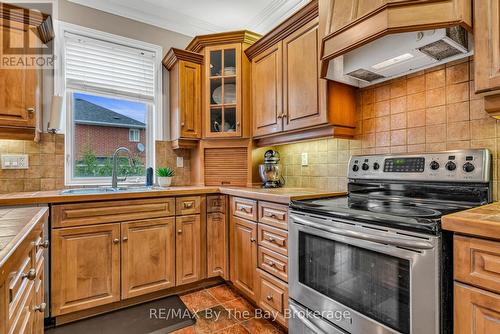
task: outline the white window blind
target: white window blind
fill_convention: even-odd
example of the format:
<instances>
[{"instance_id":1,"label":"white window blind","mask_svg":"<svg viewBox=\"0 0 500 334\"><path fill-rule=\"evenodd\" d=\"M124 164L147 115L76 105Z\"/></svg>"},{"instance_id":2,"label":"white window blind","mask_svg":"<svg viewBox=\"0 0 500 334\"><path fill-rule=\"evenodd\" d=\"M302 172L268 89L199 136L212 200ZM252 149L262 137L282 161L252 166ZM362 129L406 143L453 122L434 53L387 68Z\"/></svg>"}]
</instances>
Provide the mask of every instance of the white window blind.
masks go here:
<instances>
[{"instance_id":1,"label":"white window blind","mask_svg":"<svg viewBox=\"0 0 500 334\"><path fill-rule=\"evenodd\" d=\"M148 51L86 37L67 32L65 32L65 71L67 88L74 89L81 89L98 93L119 95L147 101L153 101L155 96L155 52Z\"/></svg>"}]
</instances>

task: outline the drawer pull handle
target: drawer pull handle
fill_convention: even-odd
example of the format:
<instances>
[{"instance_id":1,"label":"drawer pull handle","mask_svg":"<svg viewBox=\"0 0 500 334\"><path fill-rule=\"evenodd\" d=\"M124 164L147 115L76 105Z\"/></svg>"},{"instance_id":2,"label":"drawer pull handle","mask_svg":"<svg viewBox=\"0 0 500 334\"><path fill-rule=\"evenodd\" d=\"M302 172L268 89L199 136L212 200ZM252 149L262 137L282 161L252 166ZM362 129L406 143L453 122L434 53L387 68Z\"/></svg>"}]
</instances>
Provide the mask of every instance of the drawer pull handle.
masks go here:
<instances>
[{"instance_id":1,"label":"drawer pull handle","mask_svg":"<svg viewBox=\"0 0 500 334\"><path fill-rule=\"evenodd\" d=\"M189 209L193 207L194 203L192 202L184 202L183 204L185 209Z\"/></svg>"},{"instance_id":2,"label":"drawer pull handle","mask_svg":"<svg viewBox=\"0 0 500 334\"><path fill-rule=\"evenodd\" d=\"M266 216L273 219L278 219L277 215L273 213L268 213Z\"/></svg>"},{"instance_id":3,"label":"drawer pull handle","mask_svg":"<svg viewBox=\"0 0 500 334\"><path fill-rule=\"evenodd\" d=\"M26 273L22 274L21 278L27 278L27 279L32 281L35 280L36 276L36 271L35 269L31 269Z\"/></svg>"},{"instance_id":4,"label":"drawer pull handle","mask_svg":"<svg viewBox=\"0 0 500 334\"><path fill-rule=\"evenodd\" d=\"M113 239L113 244L117 244L121 241L117 238L115 239Z\"/></svg>"},{"instance_id":5,"label":"drawer pull handle","mask_svg":"<svg viewBox=\"0 0 500 334\"><path fill-rule=\"evenodd\" d=\"M272 243L276 243L276 239L272 237L270 237L269 236L268 241Z\"/></svg>"},{"instance_id":6,"label":"drawer pull handle","mask_svg":"<svg viewBox=\"0 0 500 334\"><path fill-rule=\"evenodd\" d=\"M42 303L39 305L34 307L33 309L35 312L39 312L41 313L45 312L46 308L46 303Z\"/></svg>"},{"instance_id":7,"label":"drawer pull handle","mask_svg":"<svg viewBox=\"0 0 500 334\"><path fill-rule=\"evenodd\" d=\"M35 246L38 247L46 249L48 249L50 244L49 241L50 240L44 240L46 241L41 242L43 241L38 242Z\"/></svg>"},{"instance_id":8,"label":"drawer pull handle","mask_svg":"<svg viewBox=\"0 0 500 334\"><path fill-rule=\"evenodd\" d=\"M256 240L255 238L251 237L250 240L253 244Z\"/></svg>"},{"instance_id":9,"label":"drawer pull handle","mask_svg":"<svg viewBox=\"0 0 500 334\"><path fill-rule=\"evenodd\" d=\"M275 265L275 263L273 261L269 261L268 264L270 267L274 267Z\"/></svg>"},{"instance_id":10,"label":"drawer pull handle","mask_svg":"<svg viewBox=\"0 0 500 334\"><path fill-rule=\"evenodd\" d=\"M245 213L251 213L251 210L248 209L244 207L241 207L240 210L241 211Z\"/></svg>"},{"instance_id":11,"label":"drawer pull handle","mask_svg":"<svg viewBox=\"0 0 500 334\"><path fill-rule=\"evenodd\" d=\"M273 296L271 295L269 295L265 298L269 301L273 300Z\"/></svg>"}]
</instances>

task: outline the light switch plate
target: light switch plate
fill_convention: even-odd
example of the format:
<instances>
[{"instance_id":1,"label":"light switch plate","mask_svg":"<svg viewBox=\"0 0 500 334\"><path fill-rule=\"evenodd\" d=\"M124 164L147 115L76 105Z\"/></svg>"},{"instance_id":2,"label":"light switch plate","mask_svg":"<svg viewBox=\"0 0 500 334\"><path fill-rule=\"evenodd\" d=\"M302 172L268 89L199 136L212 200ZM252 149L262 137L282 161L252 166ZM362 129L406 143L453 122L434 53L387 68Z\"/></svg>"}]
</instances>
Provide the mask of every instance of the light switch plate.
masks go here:
<instances>
[{"instance_id":1,"label":"light switch plate","mask_svg":"<svg viewBox=\"0 0 500 334\"><path fill-rule=\"evenodd\" d=\"M301 165L304 166L308 166L308 153L306 152L307 153L302 153L301 160L302 160Z\"/></svg>"},{"instance_id":2,"label":"light switch plate","mask_svg":"<svg viewBox=\"0 0 500 334\"><path fill-rule=\"evenodd\" d=\"M177 157L176 163L177 167L178 168L182 168L184 165L183 161L183 157Z\"/></svg>"},{"instance_id":3,"label":"light switch plate","mask_svg":"<svg viewBox=\"0 0 500 334\"><path fill-rule=\"evenodd\" d=\"M28 155L22 154L14 155L16 154L3 154L5 155L1 155L1 168L4 169L28 169L29 167L29 160Z\"/></svg>"}]
</instances>

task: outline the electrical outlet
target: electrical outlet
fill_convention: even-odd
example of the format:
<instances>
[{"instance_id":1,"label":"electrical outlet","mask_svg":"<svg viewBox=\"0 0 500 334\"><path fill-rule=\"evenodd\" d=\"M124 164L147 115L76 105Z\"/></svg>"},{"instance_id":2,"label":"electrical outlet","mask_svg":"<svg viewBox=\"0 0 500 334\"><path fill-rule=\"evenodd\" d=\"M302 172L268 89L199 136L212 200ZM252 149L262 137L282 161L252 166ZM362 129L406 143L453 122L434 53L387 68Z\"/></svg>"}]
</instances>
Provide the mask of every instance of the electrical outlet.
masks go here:
<instances>
[{"instance_id":1,"label":"electrical outlet","mask_svg":"<svg viewBox=\"0 0 500 334\"><path fill-rule=\"evenodd\" d=\"M13 155L8 154L10 155L1 155L1 168L4 169L28 169L29 167L29 160L28 155L23 154L15 155L11 154Z\"/></svg>"},{"instance_id":2,"label":"electrical outlet","mask_svg":"<svg viewBox=\"0 0 500 334\"><path fill-rule=\"evenodd\" d=\"M176 163L177 167L177 168L181 168L184 167L183 158L184 157L177 157Z\"/></svg>"},{"instance_id":3,"label":"electrical outlet","mask_svg":"<svg viewBox=\"0 0 500 334\"><path fill-rule=\"evenodd\" d=\"M301 160L302 160L301 165L304 166L308 166L308 153L302 153Z\"/></svg>"}]
</instances>

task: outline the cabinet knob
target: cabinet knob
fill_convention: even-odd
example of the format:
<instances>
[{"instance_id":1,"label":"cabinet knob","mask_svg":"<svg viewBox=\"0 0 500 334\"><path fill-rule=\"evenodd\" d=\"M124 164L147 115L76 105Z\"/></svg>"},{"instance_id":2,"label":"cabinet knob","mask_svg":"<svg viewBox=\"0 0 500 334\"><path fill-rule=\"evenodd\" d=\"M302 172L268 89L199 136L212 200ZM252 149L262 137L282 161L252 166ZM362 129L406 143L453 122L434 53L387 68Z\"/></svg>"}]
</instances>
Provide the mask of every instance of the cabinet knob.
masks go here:
<instances>
[{"instance_id":1,"label":"cabinet knob","mask_svg":"<svg viewBox=\"0 0 500 334\"><path fill-rule=\"evenodd\" d=\"M273 296L271 295L269 295L265 298L269 301L271 301L273 298Z\"/></svg>"},{"instance_id":2,"label":"cabinet knob","mask_svg":"<svg viewBox=\"0 0 500 334\"><path fill-rule=\"evenodd\" d=\"M275 265L275 263L273 261L269 261L268 264L270 267L274 267Z\"/></svg>"},{"instance_id":3,"label":"cabinet knob","mask_svg":"<svg viewBox=\"0 0 500 334\"><path fill-rule=\"evenodd\" d=\"M41 313L45 312L46 308L46 303L42 303L39 305L34 307L33 309L35 312L39 312Z\"/></svg>"},{"instance_id":4,"label":"cabinet knob","mask_svg":"<svg viewBox=\"0 0 500 334\"><path fill-rule=\"evenodd\" d=\"M250 240L252 243L256 241L256 239L252 237L251 236Z\"/></svg>"},{"instance_id":5,"label":"cabinet knob","mask_svg":"<svg viewBox=\"0 0 500 334\"><path fill-rule=\"evenodd\" d=\"M283 115L282 117L282 114L278 114L280 115L277 115L277 119L282 119Z\"/></svg>"},{"instance_id":6,"label":"cabinet knob","mask_svg":"<svg viewBox=\"0 0 500 334\"><path fill-rule=\"evenodd\" d=\"M27 108L28 115L31 119L32 118L35 112L35 108Z\"/></svg>"},{"instance_id":7,"label":"cabinet knob","mask_svg":"<svg viewBox=\"0 0 500 334\"><path fill-rule=\"evenodd\" d=\"M194 203L192 202L184 202L183 205L185 209L189 209L193 207L194 205Z\"/></svg>"},{"instance_id":8,"label":"cabinet knob","mask_svg":"<svg viewBox=\"0 0 500 334\"><path fill-rule=\"evenodd\" d=\"M181 122L181 127L184 127L185 125L185 123L183 122Z\"/></svg>"},{"instance_id":9,"label":"cabinet knob","mask_svg":"<svg viewBox=\"0 0 500 334\"><path fill-rule=\"evenodd\" d=\"M275 238L271 237L270 238L269 236L268 241L273 243L277 240Z\"/></svg>"},{"instance_id":10,"label":"cabinet knob","mask_svg":"<svg viewBox=\"0 0 500 334\"><path fill-rule=\"evenodd\" d=\"M35 280L36 276L36 271L35 269L31 269L26 273L22 274L22 276L21 276L23 279L26 278L29 280Z\"/></svg>"},{"instance_id":11,"label":"cabinet knob","mask_svg":"<svg viewBox=\"0 0 500 334\"><path fill-rule=\"evenodd\" d=\"M50 244L49 241L50 240L44 240L46 241L41 241L36 244L35 246L38 247L48 249Z\"/></svg>"},{"instance_id":12,"label":"cabinet knob","mask_svg":"<svg viewBox=\"0 0 500 334\"><path fill-rule=\"evenodd\" d=\"M182 230L180 228L178 231L178 234L182 234Z\"/></svg>"},{"instance_id":13,"label":"cabinet knob","mask_svg":"<svg viewBox=\"0 0 500 334\"><path fill-rule=\"evenodd\" d=\"M283 113L282 116L283 120L285 118L287 118L287 114Z\"/></svg>"},{"instance_id":14,"label":"cabinet knob","mask_svg":"<svg viewBox=\"0 0 500 334\"><path fill-rule=\"evenodd\" d=\"M117 244L121 241L119 239L113 239L113 244Z\"/></svg>"},{"instance_id":15,"label":"cabinet knob","mask_svg":"<svg viewBox=\"0 0 500 334\"><path fill-rule=\"evenodd\" d=\"M123 237L123 241L125 242L128 241L128 237Z\"/></svg>"}]
</instances>

